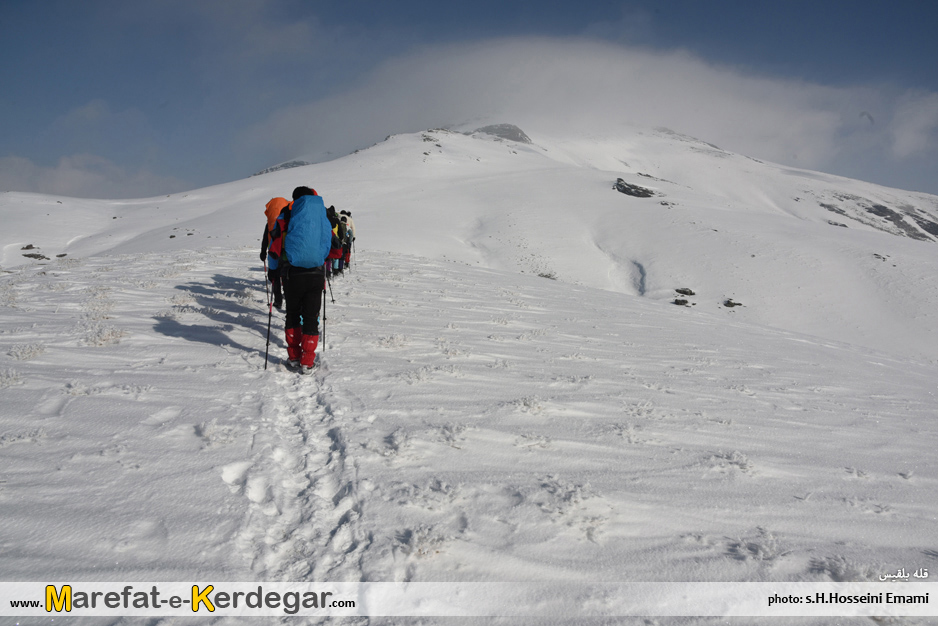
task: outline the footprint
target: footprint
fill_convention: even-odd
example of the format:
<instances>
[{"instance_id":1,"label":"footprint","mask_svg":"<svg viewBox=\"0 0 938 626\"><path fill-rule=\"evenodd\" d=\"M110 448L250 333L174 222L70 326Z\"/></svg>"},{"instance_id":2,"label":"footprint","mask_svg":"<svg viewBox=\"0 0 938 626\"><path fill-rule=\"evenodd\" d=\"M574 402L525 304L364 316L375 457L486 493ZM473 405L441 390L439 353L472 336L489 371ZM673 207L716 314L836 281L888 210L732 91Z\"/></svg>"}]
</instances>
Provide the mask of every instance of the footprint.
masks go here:
<instances>
[{"instance_id":1,"label":"footprint","mask_svg":"<svg viewBox=\"0 0 938 626\"><path fill-rule=\"evenodd\" d=\"M263 504L271 500L272 497L270 485L265 477L256 475L248 476L244 484L244 491L248 499L257 504Z\"/></svg>"},{"instance_id":2,"label":"footprint","mask_svg":"<svg viewBox=\"0 0 938 626\"><path fill-rule=\"evenodd\" d=\"M246 481L248 472L253 465L253 461L242 461L228 464L221 468L221 475L222 479L231 489L232 493L239 493Z\"/></svg>"}]
</instances>

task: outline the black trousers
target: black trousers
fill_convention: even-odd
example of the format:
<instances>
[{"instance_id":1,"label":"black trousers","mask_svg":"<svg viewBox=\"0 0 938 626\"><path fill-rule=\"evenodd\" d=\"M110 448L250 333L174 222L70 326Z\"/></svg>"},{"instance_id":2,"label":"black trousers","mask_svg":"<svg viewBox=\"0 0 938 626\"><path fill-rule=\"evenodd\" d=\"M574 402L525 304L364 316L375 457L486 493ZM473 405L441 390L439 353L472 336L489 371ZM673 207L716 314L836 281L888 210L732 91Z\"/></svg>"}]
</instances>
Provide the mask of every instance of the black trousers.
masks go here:
<instances>
[{"instance_id":1,"label":"black trousers","mask_svg":"<svg viewBox=\"0 0 938 626\"><path fill-rule=\"evenodd\" d=\"M268 269L268 276L271 283L273 299L274 302L278 302L282 300L282 285L279 270L275 269Z\"/></svg>"},{"instance_id":2,"label":"black trousers","mask_svg":"<svg viewBox=\"0 0 938 626\"><path fill-rule=\"evenodd\" d=\"M321 269L298 272L296 268L291 268L289 276L282 276L282 280L286 304L286 328L294 328L302 326L303 335L319 335L319 318L325 282L325 278Z\"/></svg>"}]
</instances>

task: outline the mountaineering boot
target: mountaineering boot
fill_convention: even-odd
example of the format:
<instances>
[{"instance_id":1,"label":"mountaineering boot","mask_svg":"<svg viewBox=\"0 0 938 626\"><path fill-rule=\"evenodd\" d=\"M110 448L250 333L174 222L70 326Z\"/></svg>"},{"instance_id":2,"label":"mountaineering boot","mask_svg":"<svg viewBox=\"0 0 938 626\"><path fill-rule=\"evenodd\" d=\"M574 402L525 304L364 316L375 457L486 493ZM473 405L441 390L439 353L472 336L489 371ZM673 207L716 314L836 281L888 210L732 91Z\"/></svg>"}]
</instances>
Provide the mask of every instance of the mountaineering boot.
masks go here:
<instances>
[{"instance_id":1,"label":"mountaineering boot","mask_svg":"<svg viewBox=\"0 0 938 626\"><path fill-rule=\"evenodd\" d=\"M301 349L302 334L300 328L286 328L285 333L289 366L295 367L300 365L301 357Z\"/></svg>"},{"instance_id":2,"label":"mountaineering boot","mask_svg":"<svg viewBox=\"0 0 938 626\"><path fill-rule=\"evenodd\" d=\"M315 351L318 345L319 335L305 335L304 333L302 341L301 372L306 373L310 373L315 364Z\"/></svg>"},{"instance_id":3,"label":"mountaineering boot","mask_svg":"<svg viewBox=\"0 0 938 626\"><path fill-rule=\"evenodd\" d=\"M283 308L283 302L282 297L275 297L273 304L273 306L279 310Z\"/></svg>"}]
</instances>

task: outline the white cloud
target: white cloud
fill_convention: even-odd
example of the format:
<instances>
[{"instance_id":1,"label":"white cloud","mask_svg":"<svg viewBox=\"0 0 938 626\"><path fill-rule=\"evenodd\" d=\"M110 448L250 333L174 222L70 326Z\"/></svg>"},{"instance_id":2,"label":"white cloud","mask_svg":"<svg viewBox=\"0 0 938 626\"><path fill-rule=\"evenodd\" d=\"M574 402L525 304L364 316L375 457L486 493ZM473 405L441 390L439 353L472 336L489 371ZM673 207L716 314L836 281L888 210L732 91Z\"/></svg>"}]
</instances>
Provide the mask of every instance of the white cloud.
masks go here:
<instances>
[{"instance_id":1,"label":"white cloud","mask_svg":"<svg viewBox=\"0 0 938 626\"><path fill-rule=\"evenodd\" d=\"M44 167L25 158L13 156L0 158L0 191L18 191L53 194L74 197L117 198L134 198L151 196L185 189L186 185L179 180L156 175L144 169L129 171L104 158L88 154L79 154L61 158L55 167Z\"/></svg>"},{"instance_id":2,"label":"white cloud","mask_svg":"<svg viewBox=\"0 0 938 626\"><path fill-rule=\"evenodd\" d=\"M122 163L133 162L139 164L161 151L165 139L153 128L145 114L139 108L131 107L115 110L104 99L95 99L74 108L54 119L48 127L36 137L36 144L51 154L106 154L108 158Z\"/></svg>"},{"instance_id":3,"label":"white cloud","mask_svg":"<svg viewBox=\"0 0 938 626\"><path fill-rule=\"evenodd\" d=\"M934 150L937 95L929 94L910 100L885 90L866 87L830 87L801 81L758 76L709 63L686 52L656 52L596 41L536 38L514 38L426 48L385 62L343 94L283 108L241 137L244 148L268 154L273 161L302 156L337 156L380 140L387 134L478 120L511 122L533 132L540 128L597 133L625 124L642 127L665 126L741 153L772 161L849 175L858 145L864 147L864 163L869 166L870 152L883 161L881 170L899 165L888 161ZM877 119L894 121L872 126L859 114L864 111Z\"/></svg>"},{"instance_id":4,"label":"white cloud","mask_svg":"<svg viewBox=\"0 0 938 626\"><path fill-rule=\"evenodd\" d=\"M55 152L69 154L59 158L54 166L38 164L30 159L15 155L0 158L0 191L23 191L79 197L114 198L142 197L186 189L192 186L170 176L156 174L142 163L161 150L161 140L140 109L130 108L114 112L104 99L94 99L57 117L36 141L53 147ZM107 153L110 159L95 153Z\"/></svg>"},{"instance_id":5,"label":"white cloud","mask_svg":"<svg viewBox=\"0 0 938 626\"><path fill-rule=\"evenodd\" d=\"M892 154L901 159L919 157L938 149L938 94L928 93L914 93L902 98L896 109L891 131L892 139Z\"/></svg>"},{"instance_id":6,"label":"white cloud","mask_svg":"<svg viewBox=\"0 0 938 626\"><path fill-rule=\"evenodd\" d=\"M82 106L69 111L66 115L63 116L56 122L67 127L90 125L98 124L111 116L110 108L105 101L101 99L95 99Z\"/></svg>"}]
</instances>

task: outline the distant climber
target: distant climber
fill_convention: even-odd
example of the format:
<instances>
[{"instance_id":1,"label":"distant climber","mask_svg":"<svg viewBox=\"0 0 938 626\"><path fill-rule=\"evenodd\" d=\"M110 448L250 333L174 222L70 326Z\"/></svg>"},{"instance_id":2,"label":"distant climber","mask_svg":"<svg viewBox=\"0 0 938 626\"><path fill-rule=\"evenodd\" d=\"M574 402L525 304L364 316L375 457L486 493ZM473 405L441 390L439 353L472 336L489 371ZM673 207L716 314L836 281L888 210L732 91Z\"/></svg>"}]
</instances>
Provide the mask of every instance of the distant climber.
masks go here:
<instances>
[{"instance_id":1,"label":"distant climber","mask_svg":"<svg viewBox=\"0 0 938 626\"><path fill-rule=\"evenodd\" d=\"M339 251L337 257L334 261L334 267L340 275L343 273L346 267L345 260L345 244L348 237L348 228L345 219L340 214L335 214L337 222L336 234ZM329 208L335 213L334 206Z\"/></svg>"},{"instance_id":2,"label":"distant climber","mask_svg":"<svg viewBox=\"0 0 938 626\"><path fill-rule=\"evenodd\" d=\"M344 226L340 222L334 206L330 206L326 212L327 216L332 228L333 238L332 247L326 262L326 276L342 274L338 261L342 256L341 237L344 233Z\"/></svg>"},{"instance_id":3,"label":"distant climber","mask_svg":"<svg viewBox=\"0 0 938 626\"><path fill-rule=\"evenodd\" d=\"M340 212L340 221L346 224L347 230L347 236L343 246L344 257L344 264L347 268L351 262L351 254L355 237L355 227L349 211L344 210Z\"/></svg>"}]
</instances>

